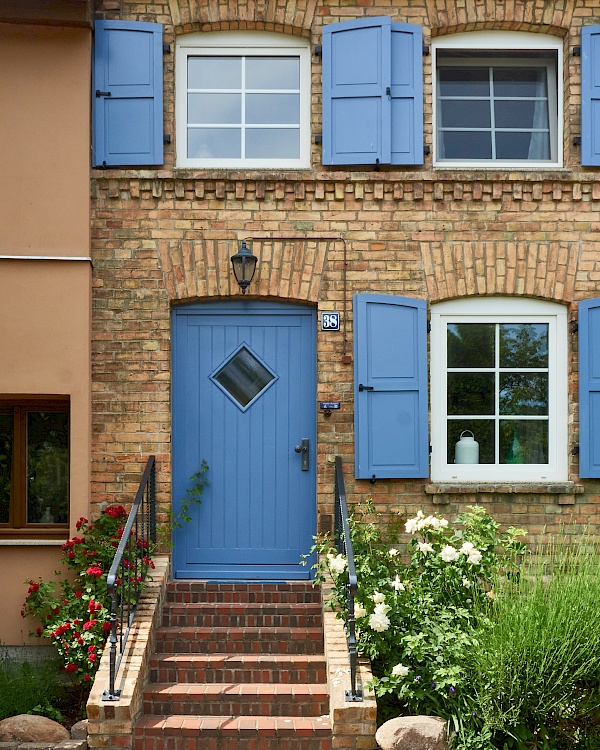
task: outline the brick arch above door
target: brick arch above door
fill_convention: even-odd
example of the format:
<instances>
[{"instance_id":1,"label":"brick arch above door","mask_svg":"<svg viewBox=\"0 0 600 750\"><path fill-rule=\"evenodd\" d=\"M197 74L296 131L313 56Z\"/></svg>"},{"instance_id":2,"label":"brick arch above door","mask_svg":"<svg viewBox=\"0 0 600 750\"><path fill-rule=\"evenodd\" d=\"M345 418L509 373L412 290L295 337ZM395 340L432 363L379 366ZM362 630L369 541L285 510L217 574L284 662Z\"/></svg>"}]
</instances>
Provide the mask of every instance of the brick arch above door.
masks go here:
<instances>
[{"instance_id":1,"label":"brick arch above door","mask_svg":"<svg viewBox=\"0 0 600 750\"><path fill-rule=\"evenodd\" d=\"M473 295L515 295L533 297L560 302L571 302L573 298L578 262L578 244L558 241L538 242L474 241L420 242L429 300L433 302Z\"/></svg>"},{"instance_id":2,"label":"brick arch above door","mask_svg":"<svg viewBox=\"0 0 600 750\"><path fill-rule=\"evenodd\" d=\"M337 240L299 239L254 240L247 237L248 247L258 259L256 274L245 296L248 300L256 297L304 302L319 303L325 265L331 248ZM159 254L165 285L170 301L191 300L197 299L242 297L232 272L230 257L238 251L241 240L205 240L195 241L160 241Z\"/></svg>"}]
</instances>

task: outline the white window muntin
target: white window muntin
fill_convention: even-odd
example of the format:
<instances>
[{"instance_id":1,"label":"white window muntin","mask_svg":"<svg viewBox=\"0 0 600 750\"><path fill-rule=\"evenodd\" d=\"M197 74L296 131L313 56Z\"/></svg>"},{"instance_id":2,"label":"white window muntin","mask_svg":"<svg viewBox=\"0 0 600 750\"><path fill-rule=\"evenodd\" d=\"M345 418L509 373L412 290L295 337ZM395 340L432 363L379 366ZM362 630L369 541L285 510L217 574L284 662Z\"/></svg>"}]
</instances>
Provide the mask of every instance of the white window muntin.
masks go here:
<instances>
[{"instance_id":1,"label":"white window muntin","mask_svg":"<svg viewBox=\"0 0 600 750\"><path fill-rule=\"evenodd\" d=\"M257 32L211 32L191 34L178 39L176 72L177 166L189 168L230 168L235 167L262 168L306 168L310 166L310 58L308 41L286 35ZM221 132L239 130L241 139L241 148L245 149L246 135L250 131L267 133L271 127L281 131L299 132L299 152L297 157L275 157L247 158L243 149L239 158L188 157L188 132L197 128L207 130L219 128ZM273 58L274 63L285 58L297 59L299 66L299 87L275 89L269 88L248 88L245 81L247 60L266 59ZM189 61L194 58L229 58L240 61L241 71L241 85L233 88L196 88L188 82ZM188 121L188 96L196 94L239 95L241 106L239 122L207 122L201 123ZM246 111L247 96L274 95L292 96L297 101L298 117L289 122L272 124L248 122Z\"/></svg>"},{"instance_id":2,"label":"white window muntin","mask_svg":"<svg viewBox=\"0 0 600 750\"><path fill-rule=\"evenodd\" d=\"M504 167L520 169L555 168L562 165L563 120L562 112L563 92L562 74L561 76L563 41L555 37L525 32L511 32L482 31L456 34L437 38L432 42L433 68L435 78L433 102L434 166L443 168L468 167L479 168L486 167L493 168ZM513 160L487 159L446 159L441 156L439 146L438 67L451 65L476 66L482 62L491 67L508 67L512 65L527 68L544 66L547 72L548 111L549 117L551 159L538 161L533 159ZM448 58L438 62L438 50L449 51L453 50L476 53L481 50L481 57L466 57L459 61ZM556 68L553 60L538 60L526 58L518 58L519 50L528 51L547 52L556 56ZM503 57L493 58L493 51L503 52L509 50L515 54L512 61Z\"/></svg>"},{"instance_id":3,"label":"white window muntin","mask_svg":"<svg viewBox=\"0 0 600 750\"><path fill-rule=\"evenodd\" d=\"M431 475L433 481L460 482L541 482L566 481L568 473L567 448L567 310L558 304L530 300L498 298L494 297L471 300L457 300L432 306L431 323L431 428L432 441ZM496 462L492 464L455 464L448 461L448 419L455 419L455 415L448 415L447 404L447 328L452 323L475 323L512 324L535 323L548 325L548 464L502 464L497 462L498 453L496 444ZM513 418L528 419L524 416L512 417L499 414L498 400L496 396L494 420L498 421ZM523 368L523 372L534 372L540 368ZM467 417L464 429L469 429Z\"/></svg>"}]
</instances>

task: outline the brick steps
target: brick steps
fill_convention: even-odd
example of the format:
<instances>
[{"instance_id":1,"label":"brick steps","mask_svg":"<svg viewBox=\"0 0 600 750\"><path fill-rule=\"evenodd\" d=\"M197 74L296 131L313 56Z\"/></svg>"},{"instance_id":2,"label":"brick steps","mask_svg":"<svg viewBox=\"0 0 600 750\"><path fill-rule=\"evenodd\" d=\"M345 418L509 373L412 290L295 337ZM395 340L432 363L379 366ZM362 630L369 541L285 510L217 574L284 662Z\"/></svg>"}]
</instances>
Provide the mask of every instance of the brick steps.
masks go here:
<instances>
[{"instance_id":1,"label":"brick steps","mask_svg":"<svg viewBox=\"0 0 600 750\"><path fill-rule=\"evenodd\" d=\"M305 718L291 717L180 716L157 717L147 716L137 724L135 735L135 750L257 750L331 750L331 731L328 717Z\"/></svg>"},{"instance_id":2,"label":"brick steps","mask_svg":"<svg viewBox=\"0 0 600 750\"><path fill-rule=\"evenodd\" d=\"M267 654L206 654L176 655L153 657L150 664L150 679L154 682L191 682L202 683L223 682L250 683L265 682L274 684L285 683L326 683L326 666L323 656L308 654L273 655Z\"/></svg>"},{"instance_id":3,"label":"brick steps","mask_svg":"<svg viewBox=\"0 0 600 750\"><path fill-rule=\"evenodd\" d=\"M168 627L157 630L157 653L268 653L293 654L310 653L323 647L323 628L230 628L224 627L206 628L186 627L180 628Z\"/></svg>"},{"instance_id":4,"label":"brick steps","mask_svg":"<svg viewBox=\"0 0 600 750\"><path fill-rule=\"evenodd\" d=\"M322 715L328 711L328 694L326 685L296 684L281 684L275 685L255 683L250 684L220 683L195 684L191 683L163 684L151 685L144 693L144 713L156 715L191 715L201 713L207 715L220 715L224 714L254 716L266 716L313 717Z\"/></svg>"},{"instance_id":5,"label":"brick steps","mask_svg":"<svg viewBox=\"0 0 600 750\"><path fill-rule=\"evenodd\" d=\"M166 627L280 627L290 628L297 627L320 627L323 622L320 604L304 605L299 612L298 604L277 604L279 603L245 605L240 603L228 603L216 604L204 603L189 604L173 604L164 612L162 625Z\"/></svg>"},{"instance_id":6,"label":"brick steps","mask_svg":"<svg viewBox=\"0 0 600 750\"><path fill-rule=\"evenodd\" d=\"M232 584L195 581L176 581L169 585L162 620L163 626L157 630L156 649L150 665L150 680L143 697L144 715L135 728L135 750L331 750L332 743L325 659L323 653L323 629L319 590L306 583L257 584L253 583Z\"/></svg>"}]
</instances>

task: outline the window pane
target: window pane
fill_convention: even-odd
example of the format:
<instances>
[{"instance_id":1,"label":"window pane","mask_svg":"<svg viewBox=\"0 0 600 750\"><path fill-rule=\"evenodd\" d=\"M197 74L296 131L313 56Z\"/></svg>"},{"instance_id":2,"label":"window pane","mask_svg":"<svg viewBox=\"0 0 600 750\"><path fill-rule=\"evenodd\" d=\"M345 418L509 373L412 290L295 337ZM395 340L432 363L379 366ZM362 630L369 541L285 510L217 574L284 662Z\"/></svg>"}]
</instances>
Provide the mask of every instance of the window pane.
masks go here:
<instances>
[{"instance_id":1,"label":"window pane","mask_svg":"<svg viewBox=\"0 0 600 750\"><path fill-rule=\"evenodd\" d=\"M236 399L240 405L244 407L262 391L276 377L258 360L248 349L242 348L215 374L214 379Z\"/></svg>"},{"instance_id":2,"label":"window pane","mask_svg":"<svg viewBox=\"0 0 600 750\"><path fill-rule=\"evenodd\" d=\"M533 160L550 160L550 139L548 133L511 132L496 132L496 158L500 160L528 159Z\"/></svg>"},{"instance_id":3,"label":"window pane","mask_svg":"<svg viewBox=\"0 0 600 750\"><path fill-rule=\"evenodd\" d=\"M291 159L298 158L300 153L299 142L299 129L294 128L288 129L263 128L259 129L250 129L246 131L246 158L265 158L263 159L287 158Z\"/></svg>"},{"instance_id":4,"label":"window pane","mask_svg":"<svg viewBox=\"0 0 600 750\"><path fill-rule=\"evenodd\" d=\"M241 94L233 94L212 93L208 94L188 94L188 124L241 124Z\"/></svg>"},{"instance_id":5,"label":"window pane","mask_svg":"<svg viewBox=\"0 0 600 750\"><path fill-rule=\"evenodd\" d=\"M438 69L439 93L441 96L482 97L488 97L490 93L489 86L489 72L488 68L463 67L447 67Z\"/></svg>"},{"instance_id":6,"label":"window pane","mask_svg":"<svg viewBox=\"0 0 600 750\"><path fill-rule=\"evenodd\" d=\"M547 102L527 100L523 101L515 100L497 100L494 102L495 122L496 128L531 128L548 130L548 123Z\"/></svg>"},{"instance_id":7,"label":"window pane","mask_svg":"<svg viewBox=\"0 0 600 750\"><path fill-rule=\"evenodd\" d=\"M548 415L548 373L500 373L500 385L499 402L500 414L509 415Z\"/></svg>"},{"instance_id":8,"label":"window pane","mask_svg":"<svg viewBox=\"0 0 600 750\"><path fill-rule=\"evenodd\" d=\"M200 129L188 129L188 157L193 158L241 158L241 129L235 128L200 128Z\"/></svg>"},{"instance_id":9,"label":"window pane","mask_svg":"<svg viewBox=\"0 0 600 750\"><path fill-rule=\"evenodd\" d=\"M494 350L495 324L462 323L458 324L448 324L447 331L447 359L449 368L483 368L494 367L495 361Z\"/></svg>"},{"instance_id":10,"label":"window pane","mask_svg":"<svg viewBox=\"0 0 600 750\"><path fill-rule=\"evenodd\" d=\"M441 127L447 128L452 127L491 128L490 105L488 101L475 100L452 100L444 99L440 101L440 118L439 123Z\"/></svg>"},{"instance_id":11,"label":"window pane","mask_svg":"<svg viewBox=\"0 0 600 750\"><path fill-rule=\"evenodd\" d=\"M547 97L546 74L546 68L525 68L511 67L509 68L495 68L493 73L494 81L494 96L501 97Z\"/></svg>"},{"instance_id":12,"label":"window pane","mask_svg":"<svg viewBox=\"0 0 600 750\"><path fill-rule=\"evenodd\" d=\"M14 418L12 413L0 413L0 523L9 523L9 513L11 490L11 482L13 451L14 429Z\"/></svg>"},{"instance_id":13,"label":"window pane","mask_svg":"<svg viewBox=\"0 0 600 750\"><path fill-rule=\"evenodd\" d=\"M249 57L246 61L246 89L299 89L300 83L300 66L298 57Z\"/></svg>"},{"instance_id":14,"label":"window pane","mask_svg":"<svg viewBox=\"0 0 600 750\"><path fill-rule=\"evenodd\" d=\"M188 89L240 89L242 80L241 71L241 58L237 57L189 57L188 62Z\"/></svg>"},{"instance_id":15,"label":"window pane","mask_svg":"<svg viewBox=\"0 0 600 750\"><path fill-rule=\"evenodd\" d=\"M440 144L441 158L448 159L492 159L491 133L487 132L459 131L442 131L439 133L440 139Z\"/></svg>"},{"instance_id":16,"label":"window pane","mask_svg":"<svg viewBox=\"0 0 600 750\"><path fill-rule=\"evenodd\" d=\"M495 402L494 395L495 377L494 373L481 373L449 372L447 383L447 414L452 415L493 415L495 411Z\"/></svg>"},{"instance_id":17,"label":"window pane","mask_svg":"<svg viewBox=\"0 0 600 750\"><path fill-rule=\"evenodd\" d=\"M59 412L27 412L27 523L66 523L68 518L69 469L68 414Z\"/></svg>"},{"instance_id":18,"label":"window pane","mask_svg":"<svg viewBox=\"0 0 600 750\"><path fill-rule=\"evenodd\" d=\"M295 94L246 94L246 123L251 124L298 124L300 117L299 95Z\"/></svg>"},{"instance_id":19,"label":"window pane","mask_svg":"<svg viewBox=\"0 0 600 750\"><path fill-rule=\"evenodd\" d=\"M499 333L500 337L500 368L548 368L548 324L540 324L528 323L526 324L501 324Z\"/></svg>"},{"instance_id":20,"label":"window pane","mask_svg":"<svg viewBox=\"0 0 600 750\"><path fill-rule=\"evenodd\" d=\"M544 420L500 420L500 464L548 464L548 422Z\"/></svg>"},{"instance_id":21,"label":"window pane","mask_svg":"<svg viewBox=\"0 0 600 750\"><path fill-rule=\"evenodd\" d=\"M466 430L470 430L474 434L474 438L479 444L479 464L493 464L495 461L495 451L494 420L448 420L448 463L453 464L455 461L455 446L460 438L461 433Z\"/></svg>"}]
</instances>

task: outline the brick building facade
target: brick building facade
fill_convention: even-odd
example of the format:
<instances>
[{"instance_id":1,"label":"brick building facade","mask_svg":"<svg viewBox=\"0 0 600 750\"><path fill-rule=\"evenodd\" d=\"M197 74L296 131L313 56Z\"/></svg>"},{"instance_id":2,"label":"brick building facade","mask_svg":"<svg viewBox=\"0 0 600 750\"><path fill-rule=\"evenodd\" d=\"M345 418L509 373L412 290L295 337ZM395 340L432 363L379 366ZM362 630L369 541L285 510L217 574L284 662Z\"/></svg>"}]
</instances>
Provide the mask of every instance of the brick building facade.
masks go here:
<instances>
[{"instance_id":1,"label":"brick building facade","mask_svg":"<svg viewBox=\"0 0 600 750\"><path fill-rule=\"evenodd\" d=\"M595 243L600 203L600 182L596 168L581 165L581 56L581 27L599 24L600 8L595 2L492 2L413 0L395 3L360 0L355 4L329 0L218 3L177 0L144 3L106 0L97 7L97 19L160 23L164 28L164 131L169 137L162 165L94 168L91 177L93 286L92 383L92 505L121 500L134 492L147 455L157 455L160 508L171 505L172 310L187 302L227 303L241 298L228 261L244 238L258 259L257 273L243 301L294 302L321 312L340 312L341 331L317 331L315 410L319 401L340 401L339 411L317 413L316 480L319 531L331 529L334 456L343 456L352 503L372 495L379 513L410 515L421 509L455 515L468 504L483 504L500 522L526 527L535 541L567 522L575 535L585 525L600 526L598 480L580 478L577 320L580 301L600 296L600 264ZM556 303L567 316L565 378L565 429L557 444L565 470L559 478L518 478L519 471L479 481L425 476L355 479L353 296L361 293L423 299L432 313L437 303L475 297L516 303L526 299ZM560 42L557 54L558 126L558 156L553 166L477 164L444 167L436 150L433 116L435 89L434 55L423 54L423 165L322 165L322 146L315 137L323 132L322 59L318 52L324 25L374 16L419 25L429 51L442 37L485 31L535 34ZM307 40L310 51L310 168L178 167L175 109L177 43L185 34L272 32ZM436 452L436 423L432 421L429 438Z\"/></svg>"}]
</instances>

